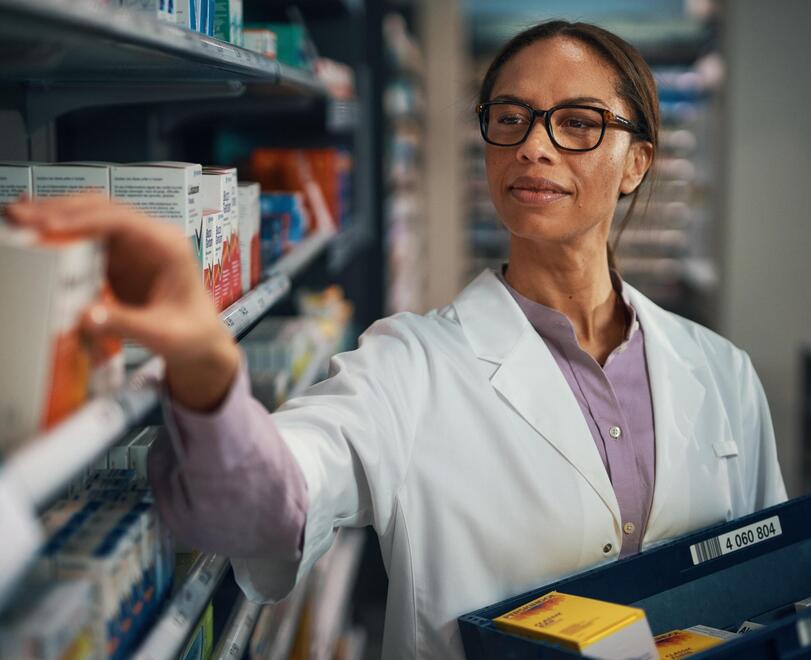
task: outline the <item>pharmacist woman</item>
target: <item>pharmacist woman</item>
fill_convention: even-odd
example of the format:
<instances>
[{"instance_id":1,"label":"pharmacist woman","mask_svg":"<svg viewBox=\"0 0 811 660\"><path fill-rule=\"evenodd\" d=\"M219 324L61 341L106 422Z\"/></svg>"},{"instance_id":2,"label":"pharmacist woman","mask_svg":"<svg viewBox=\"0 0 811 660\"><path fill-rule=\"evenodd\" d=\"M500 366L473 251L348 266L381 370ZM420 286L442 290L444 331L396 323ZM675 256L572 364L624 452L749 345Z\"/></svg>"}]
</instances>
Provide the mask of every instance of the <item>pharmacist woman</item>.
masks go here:
<instances>
[{"instance_id":1,"label":"pharmacist woman","mask_svg":"<svg viewBox=\"0 0 811 660\"><path fill-rule=\"evenodd\" d=\"M619 197L636 195L656 156L658 121L657 95L650 71L635 49L613 35L590 25L555 22L537 25L511 40L492 63L482 85L479 110L491 198L512 239L508 264L498 272L484 271L448 307L424 315L400 314L377 322L364 333L359 349L333 358L331 377L271 415L251 396L244 360L208 301L188 248L177 232L124 207L88 198L22 203L7 210L15 222L52 231L74 231L106 237L111 250L110 278L120 303L87 311L87 332L125 334L166 358L166 410L179 455L164 441L151 456L151 479L162 514L184 543L232 557L239 584L252 599L280 599L329 547L340 526L374 526L390 579L383 655L387 658L462 658L456 616L591 566L624 557L689 531L743 515L786 499L766 398L748 356L717 334L663 310L627 284L612 267L607 239Z\"/></svg>"}]
</instances>

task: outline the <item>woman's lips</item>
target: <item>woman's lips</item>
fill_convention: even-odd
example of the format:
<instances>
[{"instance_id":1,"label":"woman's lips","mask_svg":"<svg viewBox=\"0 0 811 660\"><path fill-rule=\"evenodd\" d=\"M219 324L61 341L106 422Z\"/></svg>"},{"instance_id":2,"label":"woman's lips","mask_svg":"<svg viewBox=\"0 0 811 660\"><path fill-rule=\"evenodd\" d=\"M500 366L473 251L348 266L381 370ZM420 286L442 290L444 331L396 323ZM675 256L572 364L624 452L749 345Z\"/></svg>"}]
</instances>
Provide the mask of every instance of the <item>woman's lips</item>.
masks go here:
<instances>
[{"instance_id":1,"label":"woman's lips","mask_svg":"<svg viewBox=\"0 0 811 660\"><path fill-rule=\"evenodd\" d=\"M569 196L569 193L546 189L533 189L514 187L510 187L509 191L513 198L522 203L526 204L543 205L555 202Z\"/></svg>"},{"instance_id":2,"label":"woman's lips","mask_svg":"<svg viewBox=\"0 0 811 660\"><path fill-rule=\"evenodd\" d=\"M547 204L555 202L566 197L570 194L565 188L553 180L542 177L538 177L520 176L509 187L509 191L512 196L521 203L538 205L539 204Z\"/></svg>"}]
</instances>

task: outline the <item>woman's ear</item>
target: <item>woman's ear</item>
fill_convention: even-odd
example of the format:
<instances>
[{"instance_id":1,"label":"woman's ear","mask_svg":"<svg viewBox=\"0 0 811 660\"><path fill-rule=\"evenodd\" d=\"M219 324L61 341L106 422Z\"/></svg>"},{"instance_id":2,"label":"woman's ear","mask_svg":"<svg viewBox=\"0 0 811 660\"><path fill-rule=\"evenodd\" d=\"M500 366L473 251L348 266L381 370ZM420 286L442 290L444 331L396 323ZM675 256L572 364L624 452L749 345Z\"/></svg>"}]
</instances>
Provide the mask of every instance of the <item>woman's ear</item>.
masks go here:
<instances>
[{"instance_id":1,"label":"woman's ear","mask_svg":"<svg viewBox=\"0 0 811 660\"><path fill-rule=\"evenodd\" d=\"M639 186L652 163L653 155L653 146L650 142L638 140L632 142L626 156L623 175L620 184L619 192L623 195L627 195L631 193Z\"/></svg>"}]
</instances>

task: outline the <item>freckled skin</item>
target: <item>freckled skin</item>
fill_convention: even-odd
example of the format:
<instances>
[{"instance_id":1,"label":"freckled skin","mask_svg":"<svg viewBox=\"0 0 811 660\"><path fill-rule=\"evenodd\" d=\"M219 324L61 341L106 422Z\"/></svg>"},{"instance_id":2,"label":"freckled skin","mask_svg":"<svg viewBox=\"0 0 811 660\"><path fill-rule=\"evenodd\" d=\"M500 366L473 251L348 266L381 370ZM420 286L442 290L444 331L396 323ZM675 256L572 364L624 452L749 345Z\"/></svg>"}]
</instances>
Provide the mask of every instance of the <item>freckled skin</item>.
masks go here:
<instances>
[{"instance_id":1,"label":"freckled skin","mask_svg":"<svg viewBox=\"0 0 811 660\"><path fill-rule=\"evenodd\" d=\"M631 192L641 180L644 168L640 173L637 150L628 132L608 127L601 145L594 151L574 153L557 150L550 140L541 121L537 120L530 135L522 145L511 147L486 146L485 156L490 194L499 216L513 236L513 242L530 241L534 252L543 247L575 247L583 241L605 245L620 191ZM537 42L523 49L504 65L498 75L491 96L509 95L524 99L536 108L547 109L570 98L586 96L599 98L605 102L588 104L605 107L628 119L635 119L630 108L616 93L617 75L610 65L588 46L574 39L556 37ZM537 206L522 203L511 194L509 186L519 176L547 177L573 194L549 205Z\"/></svg>"}]
</instances>

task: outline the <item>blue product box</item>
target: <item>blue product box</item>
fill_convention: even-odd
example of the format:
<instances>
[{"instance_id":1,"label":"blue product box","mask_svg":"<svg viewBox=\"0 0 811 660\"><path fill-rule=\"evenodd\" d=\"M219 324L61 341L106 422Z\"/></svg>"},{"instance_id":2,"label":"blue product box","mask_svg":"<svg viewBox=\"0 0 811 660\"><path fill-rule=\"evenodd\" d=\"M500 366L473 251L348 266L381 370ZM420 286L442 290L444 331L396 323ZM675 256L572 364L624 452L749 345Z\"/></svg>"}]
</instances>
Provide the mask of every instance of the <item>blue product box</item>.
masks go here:
<instances>
[{"instance_id":1,"label":"blue product box","mask_svg":"<svg viewBox=\"0 0 811 660\"><path fill-rule=\"evenodd\" d=\"M763 627L690 657L697 660L745 658L754 660L767 659L811 658L811 608L795 613L794 603L811 596L811 496L804 496L741 518L696 532L663 544L632 557L605 565L467 614L458 619L467 660L530 660L560 660L582 657L577 654L547 643L514 635L495 628L493 619L551 591L558 591L638 607L644 609L654 635L699 624L735 632L743 621L762 623Z\"/></svg>"}]
</instances>

